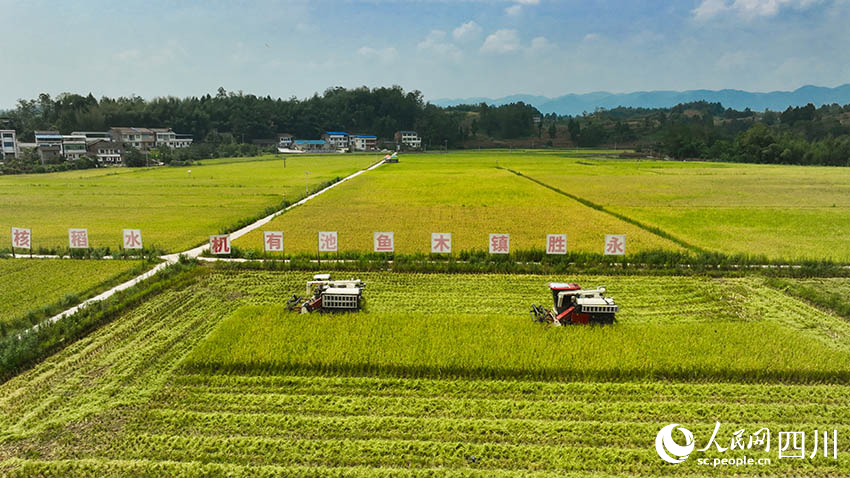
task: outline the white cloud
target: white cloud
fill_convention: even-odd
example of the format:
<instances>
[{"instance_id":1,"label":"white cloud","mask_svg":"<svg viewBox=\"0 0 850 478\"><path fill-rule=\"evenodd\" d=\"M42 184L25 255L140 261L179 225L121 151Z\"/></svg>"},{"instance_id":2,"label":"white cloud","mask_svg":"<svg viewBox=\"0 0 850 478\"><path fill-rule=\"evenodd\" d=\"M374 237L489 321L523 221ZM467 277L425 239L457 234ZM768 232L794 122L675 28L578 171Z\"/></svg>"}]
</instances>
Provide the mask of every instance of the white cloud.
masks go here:
<instances>
[{"instance_id":1,"label":"white cloud","mask_svg":"<svg viewBox=\"0 0 850 478\"><path fill-rule=\"evenodd\" d=\"M522 9L522 5L517 4L506 8L505 13L510 16L516 16L520 14Z\"/></svg>"},{"instance_id":2,"label":"white cloud","mask_svg":"<svg viewBox=\"0 0 850 478\"><path fill-rule=\"evenodd\" d=\"M465 23L464 23L453 30L452 34L455 40L461 41L467 39L472 39L477 37L481 33L482 29L475 21L471 20Z\"/></svg>"},{"instance_id":3,"label":"white cloud","mask_svg":"<svg viewBox=\"0 0 850 478\"><path fill-rule=\"evenodd\" d=\"M394 61L398 58L398 52L394 47L380 48L378 49L366 46L363 46L356 51L358 55L368 59L376 59L385 63L390 63Z\"/></svg>"},{"instance_id":4,"label":"white cloud","mask_svg":"<svg viewBox=\"0 0 850 478\"><path fill-rule=\"evenodd\" d=\"M531 45L531 49L535 51L539 51L547 48L551 45L545 37L537 37L532 40Z\"/></svg>"},{"instance_id":5,"label":"white cloud","mask_svg":"<svg viewBox=\"0 0 850 478\"><path fill-rule=\"evenodd\" d=\"M587 33L583 38L584 41L588 42L596 40L600 38L600 35L597 33Z\"/></svg>"},{"instance_id":6,"label":"white cloud","mask_svg":"<svg viewBox=\"0 0 850 478\"><path fill-rule=\"evenodd\" d=\"M455 45L447 40L447 35L445 31L439 30L432 30L425 39L417 45L418 49L423 51L428 52L440 57L446 57L454 61L460 61L463 55L459 48Z\"/></svg>"},{"instance_id":7,"label":"white cloud","mask_svg":"<svg viewBox=\"0 0 850 478\"><path fill-rule=\"evenodd\" d=\"M515 16L519 15L522 11L522 6L532 6L539 5L540 0L512 0L515 4L506 8L505 13L510 16Z\"/></svg>"},{"instance_id":8,"label":"white cloud","mask_svg":"<svg viewBox=\"0 0 850 478\"><path fill-rule=\"evenodd\" d=\"M516 30L510 29L501 29L488 36L485 40L481 48L481 52L498 53L502 54L514 52L520 50L520 41Z\"/></svg>"},{"instance_id":9,"label":"white cloud","mask_svg":"<svg viewBox=\"0 0 850 478\"><path fill-rule=\"evenodd\" d=\"M815 4L820 3L820 0L731 0L703 0L692 12L695 18L699 20L707 20L723 14L732 14L747 19L751 19L759 17L771 17L777 15L782 8L790 8L800 10L806 9Z\"/></svg>"}]
</instances>

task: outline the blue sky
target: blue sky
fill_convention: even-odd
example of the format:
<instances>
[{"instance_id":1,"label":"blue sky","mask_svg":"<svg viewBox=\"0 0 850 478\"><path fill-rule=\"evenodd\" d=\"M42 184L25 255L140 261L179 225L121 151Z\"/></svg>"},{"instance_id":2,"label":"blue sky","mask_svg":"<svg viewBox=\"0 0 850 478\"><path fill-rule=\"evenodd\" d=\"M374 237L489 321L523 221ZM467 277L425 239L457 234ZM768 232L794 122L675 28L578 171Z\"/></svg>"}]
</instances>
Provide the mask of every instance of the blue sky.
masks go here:
<instances>
[{"instance_id":1,"label":"blue sky","mask_svg":"<svg viewBox=\"0 0 850 478\"><path fill-rule=\"evenodd\" d=\"M520 93L554 96L603 90L615 92L664 89L731 88L764 91L793 89L806 84L833 86L850 82L850 0L711 0L624 2L620 1L524 0L484 1L204 1L0 1L3 29L0 41L0 108L12 107L18 98L33 98L40 93L91 92L95 95L185 96L212 93L219 87L275 97L305 97L331 86L392 85L421 90L426 98L498 96Z\"/></svg>"}]
</instances>

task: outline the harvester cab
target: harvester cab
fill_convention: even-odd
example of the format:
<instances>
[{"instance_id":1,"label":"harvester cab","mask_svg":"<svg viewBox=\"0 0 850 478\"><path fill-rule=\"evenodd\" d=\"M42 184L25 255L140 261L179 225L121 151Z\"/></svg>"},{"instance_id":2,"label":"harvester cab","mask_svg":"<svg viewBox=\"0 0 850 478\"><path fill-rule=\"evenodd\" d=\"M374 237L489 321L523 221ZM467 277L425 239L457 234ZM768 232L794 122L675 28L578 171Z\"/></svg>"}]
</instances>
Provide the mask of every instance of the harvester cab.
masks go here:
<instances>
[{"instance_id":1,"label":"harvester cab","mask_svg":"<svg viewBox=\"0 0 850 478\"><path fill-rule=\"evenodd\" d=\"M615 320L615 314L620 310L611 297L604 297L606 288L583 289L576 283L559 283L553 282L548 284L553 297L553 307L550 311L541 305L532 305L531 314L534 321L558 326L574 324L612 324Z\"/></svg>"},{"instance_id":2,"label":"harvester cab","mask_svg":"<svg viewBox=\"0 0 850 478\"><path fill-rule=\"evenodd\" d=\"M287 303L287 308L294 311L298 310L303 314L317 311L321 313L328 312L355 312L360 310L362 306L362 291L367 285L359 279L341 280L332 280L330 274L316 274L311 281L307 281L305 297L293 295Z\"/></svg>"}]
</instances>

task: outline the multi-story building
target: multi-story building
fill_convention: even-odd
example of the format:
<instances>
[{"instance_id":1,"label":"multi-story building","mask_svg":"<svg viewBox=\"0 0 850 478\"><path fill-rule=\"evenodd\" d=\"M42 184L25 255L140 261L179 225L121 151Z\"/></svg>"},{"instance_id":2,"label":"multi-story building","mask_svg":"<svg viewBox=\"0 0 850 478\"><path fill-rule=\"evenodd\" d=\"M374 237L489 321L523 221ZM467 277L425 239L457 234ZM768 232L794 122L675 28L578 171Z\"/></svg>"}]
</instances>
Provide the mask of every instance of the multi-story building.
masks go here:
<instances>
[{"instance_id":1,"label":"multi-story building","mask_svg":"<svg viewBox=\"0 0 850 478\"><path fill-rule=\"evenodd\" d=\"M155 135L155 147L169 146L169 148L173 148L173 146L176 142L176 135L171 128L151 128L151 130Z\"/></svg>"},{"instance_id":2,"label":"multi-story building","mask_svg":"<svg viewBox=\"0 0 850 478\"><path fill-rule=\"evenodd\" d=\"M107 140L111 140L111 136L110 132L93 132L79 131L75 131L70 134L73 136L84 136L88 142L89 141L100 139Z\"/></svg>"},{"instance_id":3,"label":"multi-story building","mask_svg":"<svg viewBox=\"0 0 850 478\"><path fill-rule=\"evenodd\" d=\"M345 132L335 132L329 131L322 135L322 139L326 141L330 148L335 150L346 149L349 147L349 134Z\"/></svg>"},{"instance_id":4,"label":"multi-story building","mask_svg":"<svg viewBox=\"0 0 850 478\"><path fill-rule=\"evenodd\" d=\"M111 141L123 143L126 148L132 147L144 152L149 151L156 146L156 133L150 129L146 128L126 127L114 127L110 129Z\"/></svg>"},{"instance_id":5,"label":"multi-story building","mask_svg":"<svg viewBox=\"0 0 850 478\"><path fill-rule=\"evenodd\" d=\"M278 148L282 148L286 149L291 147L295 138L292 134L286 133L279 133L278 136Z\"/></svg>"},{"instance_id":6,"label":"multi-story building","mask_svg":"<svg viewBox=\"0 0 850 478\"><path fill-rule=\"evenodd\" d=\"M102 164L121 164L123 161L123 148L122 143L112 141L111 139L95 139L87 141L87 155L96 158L97 161Z\"/></svg>"},{"instance_id":7,"label":"multi-story building","mask_svg":"<svg viewBox=\"0 0 850 478\"><path fill-rule=\"evenodd\" d=\"M408 130L402 130L395 133L395 142L399 145L403 145L409 148L414 149L421 149L421 139L418 135L416 131Z\"/></svg>"},{"instance_id":8,"label":"multi-story building","mask_svg":"<svg viewBox=\"0 0 850 478\"><path fill-rule=\"evenodd\" d=\"M19 153L15 130L0 130L0 160L13 159L17 157Z\"/></svg>"},{"instance_id":9,"label":"multi-story building","mask_svg":"<svg viewBox=\"0 0 850 478\"><path fill-rule=\"evenodd\" d=\"M352 149L356 151L372 151L376 149L377 141L377 137L370 135L350 135L350 144Z\"/></svg>"},{"instance_id":10,"label":"multi-story building","mask_svg":"<svg viewBox=\"0 0 850 478\"><path fill-rule=\"evenodd\" d=\"M172 128L151 128L129 127L116 127L110 129L110 139L115 142L123 143L125 148L133 147L141 151L145 152L158 147L167 146L173 149L185 148L190 146L193 141L192 135L182 134L175 133Z\"/></svg>"},{"instance_id":11,"label":"multi-story building","mask_svg":"<svg viewBox=\"0 0 850 478\"><path fill-rule=\"evenodd\" d=\"M86 143L86 137L82 135L75 135L62 135L62 148L61 155L67 160L76 160L87 154Z\"/></svg>"},{"instance_id":12,"label":"multi-story building","mask_svg":"<svg viewBox=\"0 0 850 478\"><path fill-rule=\"evenodd\" d=\"M49 162L55 162L60 161L63 157L63 136L57 131L35 131L35 144L42 164Z\"/></svg>"},{"instance_id":13,"label":"multi-story building","mask_svg":"<svg viewBox=\"0 0 850 478\"><path fill-rule=\"evenodd\" d=\"M176 133L174 143L171 147L175 149L188 148L193 142L193 136L190 134L182 134Z\"/></svg>"}]
</instances>

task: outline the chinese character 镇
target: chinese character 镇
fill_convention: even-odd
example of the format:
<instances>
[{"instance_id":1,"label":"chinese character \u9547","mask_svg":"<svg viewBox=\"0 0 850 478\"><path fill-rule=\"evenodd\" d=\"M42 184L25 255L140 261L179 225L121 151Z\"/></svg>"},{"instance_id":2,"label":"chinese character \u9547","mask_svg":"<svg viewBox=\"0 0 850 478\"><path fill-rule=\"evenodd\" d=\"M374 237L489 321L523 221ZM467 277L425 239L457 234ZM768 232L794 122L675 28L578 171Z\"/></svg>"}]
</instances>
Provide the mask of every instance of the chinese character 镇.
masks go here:
<instances>
[{"instance_id":1,"label":"chinese character \u9547","mask_svg":"<svg viewBox=\"0 0 850 478\"><path fill-rule=\"evenodd\" d=\"M490 248L489 252L492 254L509 254L509 234L490 234Z\"/></svg>"}]
</instances>

